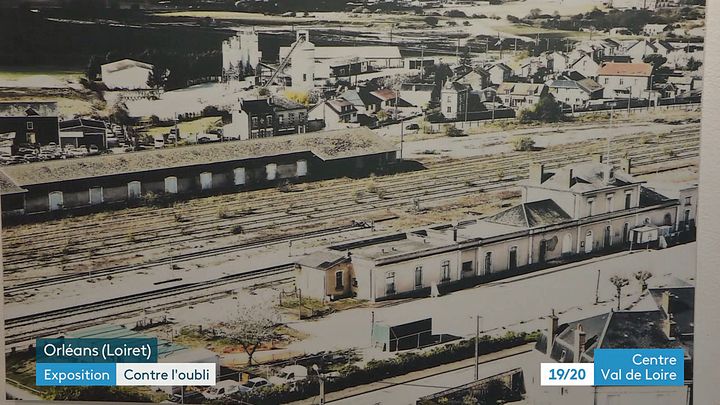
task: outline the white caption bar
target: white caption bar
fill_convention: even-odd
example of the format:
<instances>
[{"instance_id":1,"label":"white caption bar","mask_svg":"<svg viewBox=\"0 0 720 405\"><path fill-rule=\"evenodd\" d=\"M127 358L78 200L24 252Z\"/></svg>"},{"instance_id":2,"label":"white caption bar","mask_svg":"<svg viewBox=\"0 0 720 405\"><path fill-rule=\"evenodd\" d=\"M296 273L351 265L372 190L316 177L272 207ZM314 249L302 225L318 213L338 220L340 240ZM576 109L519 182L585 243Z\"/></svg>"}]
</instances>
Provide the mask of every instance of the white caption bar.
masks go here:
<instances>
[{"instance_id":1,"label":"white caption bar","mask_svg":"<svg viewBox=\"0 0 720 405\"><path fill-rule=\"evenodd\" d=\"M216 384L216 367L215 363L116 363L116 386L171 386L182 385L205 386L212 386Z\"/></svg>"},{"instance_id":2,"label":"white caption bar","mask_svg":"<svg viewBox=\"0 0 720 405\"><path fill-rule=\"evenodd\" d=\"M594 385L594 363L541 363L541 386L590 386Z\"/></svg>"}]
</instances>

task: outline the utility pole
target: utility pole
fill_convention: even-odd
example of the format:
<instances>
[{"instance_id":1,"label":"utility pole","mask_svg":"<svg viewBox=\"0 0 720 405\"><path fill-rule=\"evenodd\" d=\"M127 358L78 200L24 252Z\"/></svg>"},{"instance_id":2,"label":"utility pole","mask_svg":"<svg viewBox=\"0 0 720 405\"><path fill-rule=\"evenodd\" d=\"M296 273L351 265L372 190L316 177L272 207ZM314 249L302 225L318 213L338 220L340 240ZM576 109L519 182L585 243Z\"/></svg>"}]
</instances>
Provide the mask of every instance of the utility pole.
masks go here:
<instances>
[{"instance_id":1,"label":"utility pole","mask_svg":"<svg viewBox=\"0 0 720 405\"><path fill-rule=\"evenodd\" d=\"M476 327L475 346L475 350L474 373L474 379L475 381L479 380L479 347L480 325L480 320L481 316L477 315L476 318Z\"/></svg>"},{"instance_id":2,"label":"utility pole","mask_svg":"<svg viewBox=\"0 0 720 405\"><path fill-rule=\"evenodd\" d=\"M320 374L319 381L320 386L320 390L319 397L320 395L320 400L319 405L324 405L325 403L325 381L324 377Z\"/></svg>"},{"instance_id":3,"label":"utility pole","mask_svg":"<svg viewBox=\"0 0 720 405\"><path fill-rule=\"evenodd\" d=\"M597 271L597 272L596 292L595 293L595 304L596 306L599 302L599 286L601 270L599 268Z\"/></svg>"},{"instance_id":4,"label":"utility pole","mask_svg":"<svg viewBox=\"0 0 720 405\"><path fill-rule=\"evenodd\" d=\"M632 89L632 86L629 86L628 100L628 104L627 108L628 116L629 117L631 110Z\"/></svg>"}]
</instances>

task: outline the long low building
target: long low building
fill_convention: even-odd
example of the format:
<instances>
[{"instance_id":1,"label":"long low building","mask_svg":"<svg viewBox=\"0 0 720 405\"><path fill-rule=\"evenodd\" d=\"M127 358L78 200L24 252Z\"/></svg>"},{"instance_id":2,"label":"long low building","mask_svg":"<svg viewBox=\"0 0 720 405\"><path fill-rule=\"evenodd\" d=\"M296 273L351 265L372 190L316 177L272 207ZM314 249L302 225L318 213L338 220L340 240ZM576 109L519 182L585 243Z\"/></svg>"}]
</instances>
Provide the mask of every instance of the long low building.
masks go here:
<instances>
[{"instance_id":1,"label":"long low building","mask_svg":"<svg viewBox=\"0 0 720 405\"><path fill-rule=\"evenodd\" d=\"M384 170L396 160L396 148L365 127L339 130L172 148L123 154L116 154L6 166L0 169L0 187L3 216L23 215L84 208L105 204L123 204L133 200L141 200L150 193L157 195L199 195L271 187L286 182L299 182L348 176L360 176Z\"/></svg>"},{"instance_id":2,"label":"long low building","mask_svg":"<svg viewBox=\"0 0 720 405\"><path fill-rule=\"evenodd\" d=\"M697 208L697 185L677 187L670 197L660 193L665 189L648 185L629 174L629 161L625 170L595 161L547 172L541 165L532 165L529 179L521 184L524 202L488 217L342 243L328 248L335 255L317 256L316 260L299 260L297 266L297 284L310 294L322 299L352 296L373 301L441 293L491 279L518 274L596 255L647 245L662 247L694 237Z\"/></svg>"}]
</instances>

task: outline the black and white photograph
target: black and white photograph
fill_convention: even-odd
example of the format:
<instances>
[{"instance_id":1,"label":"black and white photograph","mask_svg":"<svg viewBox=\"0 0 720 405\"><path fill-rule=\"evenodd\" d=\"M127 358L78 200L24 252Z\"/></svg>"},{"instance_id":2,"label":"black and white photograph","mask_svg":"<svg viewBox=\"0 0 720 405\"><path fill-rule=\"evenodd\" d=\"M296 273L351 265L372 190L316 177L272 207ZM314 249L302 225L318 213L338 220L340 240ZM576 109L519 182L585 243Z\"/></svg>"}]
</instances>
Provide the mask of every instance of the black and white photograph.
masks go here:
<instances>
[{"instance_id":1,"label":"black and white photograph","mask_svg":"<svg viewBox=\"0 0 720 405\"><path fill-rule=\"evenodd\" d=\"M6 399L25 404L58 401L105 403L415 405L692 405L700 143L707 0L7 0L0 8L0 186ZM214 385L40 385L39 339L156 339L157 363L211 365ZM540 364L592 363L603 349L681 349L683 377L675 385L545 385Z\"/></svg>"}]
</instances>

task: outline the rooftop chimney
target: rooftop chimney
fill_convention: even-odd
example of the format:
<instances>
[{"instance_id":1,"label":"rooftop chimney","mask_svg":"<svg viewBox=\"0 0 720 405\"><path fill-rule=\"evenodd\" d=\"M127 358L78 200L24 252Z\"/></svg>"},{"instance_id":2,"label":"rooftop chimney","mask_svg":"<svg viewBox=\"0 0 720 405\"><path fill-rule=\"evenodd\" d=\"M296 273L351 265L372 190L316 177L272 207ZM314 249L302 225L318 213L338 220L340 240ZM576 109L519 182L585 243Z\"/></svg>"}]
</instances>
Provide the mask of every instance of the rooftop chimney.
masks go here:
<instances>
[{"instance_id":1,"label":"rooftop chimney","mask_svg":"<svg viewBox=\"0 0 720 405\"><path fill-rule=\"evenodd\" d=\"M543 180L544 170L544 164L534 163L530 165L529 172L529 182L534 185L538 185L542 184Z\"/></svg>"},{"instance_id":2,"label":"rooftop chimney","mask_svg":"<svg viewBox=\"0 0 720 405\"><path fill-rule=\"evenodd\" d=\"M456 242L457 242L458 232L458 227L459 226L455 225L453 227L453 241Z\"/></svg>"},{"instance_id":3,"label":"rooftop chimney","mask_svg":"<svg viewBox=\"0 0 720 405\"><path fill-rule=\"evenodd\" d=\"M548 328L547 351L546 355L550 356L555 340L558 330L558 318L555 314L554 308L548 319Z\"/></svg>"},{"instance_id":4,"label":"rooftop chimney","mask_svg":"<svg viewBox=\"0 0 720 405\"><path fill-rule=\"evenodd\" d=\"M631 158L622 158L620 162L621 170L622 170L628 174L632 174L631 172L632 166L632 162Z\"/></svg>"},{"instance_id":5,"label":"rooftop chimney","mask_svg":"<svg viewBox=\"0 0 720 405\"><path fill-rule=\"evenodd\" d=\"M608 164L604 164L606 165L603 165L603 179L606 184L609 184L612 179L613 175L613 169L612 165Z\"/></svg>"},{"instance_id":6,"label":"rooftop chimney","mask_svg":"<svg viewBox=\"0 0 720 405\"><path fill-rule=\"evenodd\" d=\"M586 334L581 324L578 324L575 331L575 335L574 362L579 363L581 360L581 356L585 349L586 338Z\"/></svg>"},{"instance_id":7,"label":"rooftop chimney","mask_svg":"<svg viewBox=\"0 0 720 405\"><path fill-rule=\"evenodd\" d=\"M675 326L676 322L673 319L673 318L672 314L669 314L667 318L662 321L662 326L664 334L669 338L667 339L673 340L676 338L675 333Z\"/></svg>"},{"instance_id":8,"label":"rooftop chimney","mask_svg":"<svg viewBox=\"0 0 720 405\"><path fill-rule=\"evenodd\" d=\"M671 312L670 311L670 298L671 296L670 291L666 290L662 292L661 301L661 307L667 316L670 316Z\"/></svg>"},{"instance_id":9,"label":"rooftop chimney","mask_svg":"<svg viewBox=\"0 0 720 405\"><path fill-rule=\"evenodd\" d=\"M596 153L592 155L592 162L597 163L603 163L603 154L601 153Z\"/></svg>"}]
</instances>

